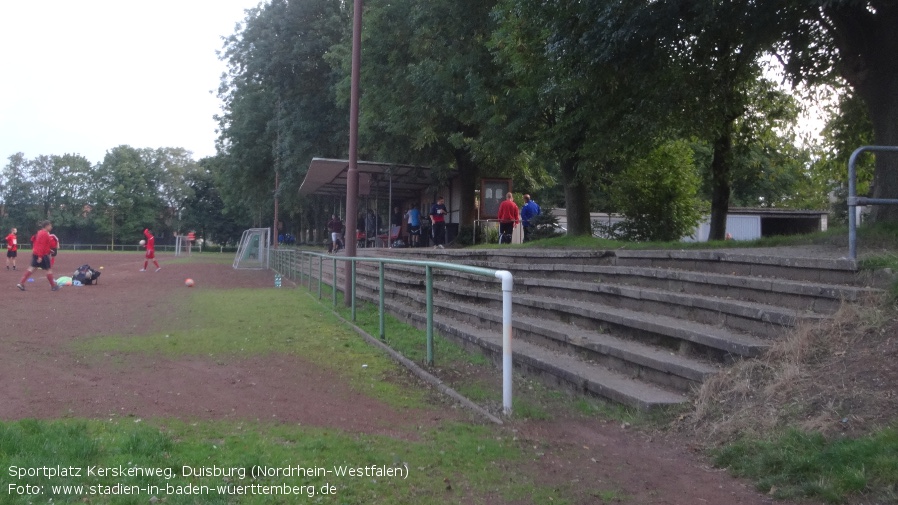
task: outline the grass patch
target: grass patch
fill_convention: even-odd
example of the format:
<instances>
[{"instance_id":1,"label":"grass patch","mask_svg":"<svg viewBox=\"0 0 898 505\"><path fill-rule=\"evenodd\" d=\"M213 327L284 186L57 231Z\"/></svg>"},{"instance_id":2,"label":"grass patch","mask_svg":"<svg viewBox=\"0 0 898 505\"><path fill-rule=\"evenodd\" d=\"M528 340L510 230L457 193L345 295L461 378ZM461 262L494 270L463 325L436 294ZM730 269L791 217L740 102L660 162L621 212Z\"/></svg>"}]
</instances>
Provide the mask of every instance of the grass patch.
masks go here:
<instances>
[{"instance_id":1,"label":"grass patch","mask_svg":"<svg viewBox=\"0 0 898 505\"><path fill-rule=\"evenodd\" d=\"M529 476L503 470L518 463L524 453L510 436L498 435L493 427L452 424L420 434L420 439L412 441L290 425L227 422L187 423L163 420L140 422L135 419L120 418L107 421L24 421L0 423L0 466L24 469L68 467L80 469L81 477L36 475L17 478L4 471L0 476L4 504L33 504L36 497L9 492L9 484L43 487L39 502L145 504L155 495L164 504L259 504L282 503L397 504L485 503L512 501L539 503L569 503L563 490L537 486ZM218 487L230 484L239 486L262 485L314 486L299 496L246 495L239 496L220 493ZM371 466L408 469L408 477L338 476L332 470L343 467L363 468ZM253 466L277 468L321 467L332 472L324 475L272 476L252 477ZM121 469L145 468L160 472L162 476L126 475L87 475L88 467ZM140 494L109 496L96 494L113 485L136 486ZM208 486L201 495L179 495L165 492L188 486ZM192 475L183 468L224 470L225 476ZM333 496L319 494L323 485L333 486ZM82 490L57 488L55 493L51 486L85 486Z\"/></svg>"},{"instance_id":2,"label":"grass patch","mask_svg":"<svg viewBox=\"0 0 898 505\"><path fill-rule=\"evenodd\" d=\"M898 496L896 486L898 482L898 430L887 428L860 438L831 440L818 433L811 433L792 430L767 440L750 439L737 442L715 452L715 464L729 468L737 475L757 480L757 489L781 499L809 497L822 499L830 503L839 503L854 495L871 492L881 495L876 497L894 500Z\"/></svg>"},{"instance_id":3,"label":"grass patch","mask_svg":"<svg viewBox=\"0 0 898 505\"><path fill-rule=\"evenodd\" d=\"M300 356L303 360L323 366L348 379L354 389L397 406L410 407L420 406L426 396L423 391L401 389L389 379L400 368L381 351L368 345L330 313L323 310L317 302L290 289L236 289L232 290L206 290L190 294L179 314L172 315L170 329L143 336L110 336L87 339L74 344L77 350L89 355L99 355L105 352L142 353L169 356L208 356L220 361L241 357L280 353Z\"/></svg>"}]
</instances>

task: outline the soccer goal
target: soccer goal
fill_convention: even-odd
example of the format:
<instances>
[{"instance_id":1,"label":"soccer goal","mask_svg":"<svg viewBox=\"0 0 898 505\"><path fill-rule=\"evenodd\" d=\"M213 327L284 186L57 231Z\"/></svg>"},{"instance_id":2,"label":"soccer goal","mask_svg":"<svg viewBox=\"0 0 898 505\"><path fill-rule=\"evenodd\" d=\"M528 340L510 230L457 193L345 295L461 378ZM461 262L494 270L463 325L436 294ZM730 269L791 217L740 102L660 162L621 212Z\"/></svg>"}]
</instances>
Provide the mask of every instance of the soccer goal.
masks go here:
<instances>
[{"instance_id":1,"label":"soccer goal","mask_svg":"<svg viewBox=\"0 0 898 505\"><path fill-rule=\"evenodd\" d=\"M269 269L270 228L252 228L244 231L238 246L237 253L233 265L233 269Z\"/></svg>"}]
</instances>

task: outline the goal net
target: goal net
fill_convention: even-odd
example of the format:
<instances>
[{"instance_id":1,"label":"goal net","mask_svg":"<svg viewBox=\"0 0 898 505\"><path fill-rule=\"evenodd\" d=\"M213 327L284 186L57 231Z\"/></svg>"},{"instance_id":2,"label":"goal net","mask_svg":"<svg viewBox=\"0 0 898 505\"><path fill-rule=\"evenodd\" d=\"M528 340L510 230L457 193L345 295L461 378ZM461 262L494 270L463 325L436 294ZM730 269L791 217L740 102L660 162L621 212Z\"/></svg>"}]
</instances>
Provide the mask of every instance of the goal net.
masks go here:
<instances>
[{"instance_id":1,"label":"goal net","mask_svg":"<svg viewBox=\"0 0 898 505\"><path fill-rule=\"evenodd\" d=\"M244 231L238 246L237 253L233 265L233 269L269 269L270 230L267 228L252 228Z\"/></svg>"}]
</instances>

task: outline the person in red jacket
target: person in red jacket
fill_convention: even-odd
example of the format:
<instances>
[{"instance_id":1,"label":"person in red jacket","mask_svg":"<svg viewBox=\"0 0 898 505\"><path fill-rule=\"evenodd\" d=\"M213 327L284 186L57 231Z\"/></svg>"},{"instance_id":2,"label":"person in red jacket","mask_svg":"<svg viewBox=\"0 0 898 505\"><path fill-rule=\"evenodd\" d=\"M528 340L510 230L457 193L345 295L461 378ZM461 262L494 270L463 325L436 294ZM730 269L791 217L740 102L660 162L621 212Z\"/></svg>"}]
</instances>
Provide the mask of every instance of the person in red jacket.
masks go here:
<instances>
[{"instance_id":1,"label":"person in red jacket","mask_svg":"<svg viewBox=\"0 0 898 505\"><path fill-rule=\"evenodd\" d=\"M18 246L17 243L17 235L16 237L17 229L15 228L11 228L11 233L5 237L7 245L7 252L6 269L9 270L10 268L10 262L12 265L12 270L16 270L16 262Z\"/></svg>"},{"instance_id":2,"label":"person in red jacket","mask_svg":"<svg viewBox=\"0 0 898 505\"><path fill-rule=\"evenodd\" d=\"M51 258L51 269L55 264L55 260L58 253L59 243L58 237L54 234L50 233L50 244L51 250L50 254Z\"/></svg>"},{"instance_id":3,"label":"person in red jacket","mask_svg":"<svg viewBox=\"0 0 898 505\"><path fill-rule=\"evenodd\" d=\"M513 194L510 192L506 194L506 199L500 205L498 210L499 230L499 243L511 243L512 234L515 226L520 222L520 218L518 206L513 200Z\"/></svg>"},{"instance_id":4,"label":"person in red jacket","mask_svg":"<svg viewBox=\"0 0 898 505\"><path fill-rule=\"evenodd\" d=\"M53 224L49 221L44 221L40 223L41 229L36 233L33 247L31 264L20 281L17 286L20 290L25 291L25 284L28 279L36 268L40 268L46 271L46 275L51 287L52 292L60 289L53 277L51 262L51 250L52 240L50 234Z\"/></svg>"},{"instance_id":5,"label":"person in red jacket","mask_svg":"<svg viewBox=\"0 0 898 505\"><path fill-rule=\"evenodd\" d=\"M143 233L146 238L144 246L146 250L144 266L140 271L142 272L146 271L149 262L151 259L156 267L156 272L160 272L161 268L158 262L155 258L155 238L149 229L145 229Z\"/></svg>"}]
</instances>

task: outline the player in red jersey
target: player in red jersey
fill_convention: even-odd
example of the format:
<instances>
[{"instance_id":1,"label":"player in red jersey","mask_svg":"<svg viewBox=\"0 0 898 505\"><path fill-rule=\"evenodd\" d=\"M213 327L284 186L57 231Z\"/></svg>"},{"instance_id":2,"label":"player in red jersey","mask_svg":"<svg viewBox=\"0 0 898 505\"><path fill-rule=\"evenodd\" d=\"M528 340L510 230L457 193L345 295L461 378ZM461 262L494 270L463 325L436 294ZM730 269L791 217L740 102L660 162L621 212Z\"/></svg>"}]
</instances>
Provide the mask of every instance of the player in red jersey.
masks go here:
<instances>
[{"instance_id":1,"label":"player in red jersey","mask_svg":"<svg viewBox=\"0 0 898 505\"><path fill-rule=\"evenodd\" d=\"M25 283L35 269L40 268L46 271L47 278L50 284L52 291L57 291L59 287L54 280L51 265L51 241L50 232L52 229L52 225L50 221L44 221L40 223L41 228L35 236L34 245L31 264L20 281L17 286L20 290L25 291Z\"/></svg>"},{"instance_id":2,"label":"player in red jersey","mask_svg":"<svg viewBox=\"0 0 898 505\"><path fill-rule=\"evenodd\" d=\"M59 243L58 237L54 234L50 233L50 244L51 250L50 254L51 258L51 269L55 264L55 260L58 253Z\"/></svg>"},{"instance_id":3,"label":"player in red jersey","mask_svg":"<svg viewBox=\"0 0 898 505\"><path fill-rule=\"evenodd\" d=\"M16 232L17 234L17 228L11 228L11 232L5 238L7 244L6 265L6 269L10 270L10 263L12 266L12 270L16 270L16 262L18 246Z\"/></svg>"},{"instance_id":4,"label":"player in red jersey","mask_svg":"<svg viewBox=\"0 0 898 505\"><path fill-rule=\"evenodd\" d=\"M151 259L156 267L156 272L160 272L161 268L158 262L155 258L155 238L152 234L149 229L145 229L143 233L146 238L146 243L143 245L146 249L145 260L143 268L140 270L141 272L146 271L149 262Z\"/></svg>"}]
</instances>

